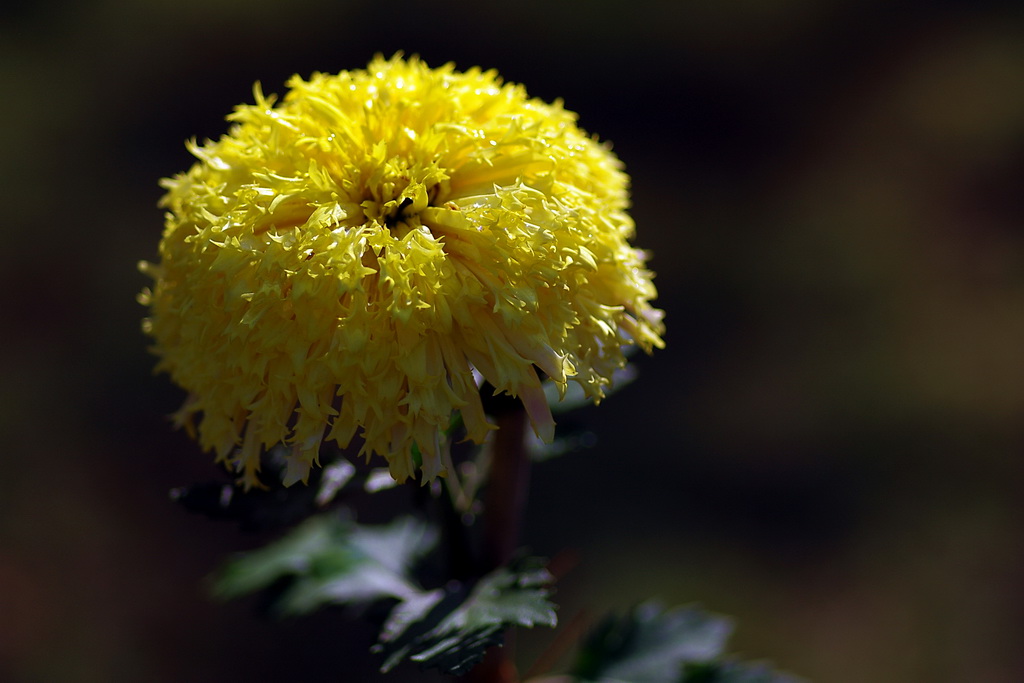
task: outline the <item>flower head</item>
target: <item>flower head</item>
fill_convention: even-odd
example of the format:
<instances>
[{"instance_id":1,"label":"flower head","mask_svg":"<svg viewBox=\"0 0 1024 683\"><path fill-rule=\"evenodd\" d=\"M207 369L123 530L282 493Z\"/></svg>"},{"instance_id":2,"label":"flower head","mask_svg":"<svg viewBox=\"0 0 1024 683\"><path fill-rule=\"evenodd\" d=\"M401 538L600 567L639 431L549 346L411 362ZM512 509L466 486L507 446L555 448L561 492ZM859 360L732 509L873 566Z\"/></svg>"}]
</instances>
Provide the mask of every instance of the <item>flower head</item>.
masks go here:
<instances>
[{"instance_id":1,"label":"flower head","mask_svg":"<svg viewBox=\"0 0 1024 683\"><path fill-rule=\"evenodd\" d=\"M191 429L197 416L199 444L241 473L246 486L256 484L261 451L283 442L291 447L285 484L305 479L325 437L344 446L361 437L363 453L384 455L398 481L414 474L413 444L422 455L423 477L432 478L445 469L443 433L459 410L469 439L481 443L491 428L478 395L482 381L521 400L538 435L550 441L554 427L537 368L563 390L572 379L594 400L601 400L615 370L624 365L623 346L660 347L661 313L648 303L656 296L642 252L628 245L634 228L628 213L628 179L611 150L577 128L572 112L528 97L521 85L504 84L493 71L430 69L417 58L374 59L366 70L291 79L280 103L254 88L255 104L236 107L229 132L215 142L188 145L198 160L189 171L164 181L166 220L158 264L142 264L155 282L140 298L151 310L144 325L164 370L191 395L176 418Z\"/></svg>"}]
</instances>

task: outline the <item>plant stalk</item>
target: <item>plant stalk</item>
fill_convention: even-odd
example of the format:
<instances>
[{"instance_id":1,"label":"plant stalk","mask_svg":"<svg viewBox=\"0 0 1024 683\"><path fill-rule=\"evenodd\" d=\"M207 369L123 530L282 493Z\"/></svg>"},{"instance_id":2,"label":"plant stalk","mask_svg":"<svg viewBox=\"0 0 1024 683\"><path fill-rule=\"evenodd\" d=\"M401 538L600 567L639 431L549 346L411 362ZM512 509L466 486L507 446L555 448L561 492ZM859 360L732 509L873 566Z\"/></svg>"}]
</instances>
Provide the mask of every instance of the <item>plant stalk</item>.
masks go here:
<instances>
[{"instance_id":1,"label":"plant stalk","mask_svg":"<svg viewBox=\"0 0 1024 683\"><path fill-rule=\"evenodd\" d=\"M483 530L480 564L481 576L509 563L518 546L520 530L527 497L530 463L526 447L527 416L521 405L497 416L498 430L495 435L489 474L484 495ZM465 676L464 683L518 683L519 676L509 654L511 633L507 633L505 646L492 648L481 663Z\"/></svg>"},{"instance_id":2,"label":"plant stalk","mask_svg":"<svg viewBox=\"0 0 1024 683\"><path fill-rule=\"evenodd\" d=\"M521 525L527 497L530 469L530 462L526 449L527 415L521 406L497 418L499 428L495 436L489 475L484 495L483 541L482 548L483 574L509 563L518 546Z\"/></svg>"}]
</instances>

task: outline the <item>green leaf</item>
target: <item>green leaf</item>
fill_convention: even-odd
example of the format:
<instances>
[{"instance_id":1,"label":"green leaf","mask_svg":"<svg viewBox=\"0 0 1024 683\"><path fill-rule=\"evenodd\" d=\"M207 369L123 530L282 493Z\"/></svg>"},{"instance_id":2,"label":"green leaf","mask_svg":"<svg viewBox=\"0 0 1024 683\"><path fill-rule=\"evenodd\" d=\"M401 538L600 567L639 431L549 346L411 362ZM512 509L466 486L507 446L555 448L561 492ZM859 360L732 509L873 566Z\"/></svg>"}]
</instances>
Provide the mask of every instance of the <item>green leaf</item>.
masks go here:
<instances>
[{"instance_id":1,"label":"green leaf","mask_svg":"<svg viewBox=\"0 0 1024 683\"><path fill-rule=\"evenodd\" d=\"M678 683L684 666L689 663L700 663L713 661L720 656L732 629L730 622L724 618L710 615L695 608L679 608L666 611L656 603L645 603L624 616L611 616L598 625L585 641L571 673L585 681L636 683Z\"/></svg>"},{"instance_id":2,"label":"green leaf","mask_svg":"<svg viewBox=\"0 0 1024 683\"><path fill-rule=\"evenodd\" d=\"M608 617L587 636L571 672L570 680L579 683L797 683L800 679L777 673L762 664L748 664L722 658L726 642L732 630L730 621L689 606L665 611L658 603L645 603L626 615Z\"/></svg>"},{"instance_id":3,"label":"green leaf","mask_svg":"<svg viewBox=\"0 0 1024 683\"><path fill-rule=\"evenodd\" d=\"M384 526L362 526L342 516L325 514L310 518L281 539L261 549L240 555L228 562L215 578L214 593L223 599L235 597L286 584L274 607L283 614L308 613L325 604L365 604L386 599L396 601L384 624L375 651L385 654L384 672L406 660L460 676L479 661L488 647L502 643L504 631L513 626L556 625L555 611L548 599L551 577L538 559L523 560L510 567L499 569L473 584L450 582L444 589L426 590L410 576L413 565L438 542L435 530L409 517Z\"/></svg>"},{"instance_id":4,"label":"green leaf","mask_svg":"<svg viewBox=\"0 0 1024 683\"><path fill-rule=\"evenodd\" d=\"M489 646L502 644L504 631L513 626L531 627L538 624L554 627L557 621L554 606L548 599L551 575L534 559L522 561L510 567L503 567L484 577L472 587L458 585L418 596L397 605L388 617L375 650L386 656L381 672L387 672L404 660L411 660L426 668L437 668L445 673L461 675L478 663Z\"/></svg>"},{"instance_id":5,"label":"green leaf","mask_svg":"<svg viewBox=\"0 0 1024 683\"><path fill-rule=\"evenodd\" d=\"M324 604L365 603L384 598L406 599L419 594L422 589L407 576L413 564L436 544L437 534L424 524L410 518L399 519L386 526L373 527L363 526L338 515L320 515L309 519L281 539L261 549L240 555L227 563L215 579L213 590L218 597L229 599L264 589L285 578L292 581L277 602L277 608L286 613L302 613L311 611Z\"/></svg>"}]
</instances>

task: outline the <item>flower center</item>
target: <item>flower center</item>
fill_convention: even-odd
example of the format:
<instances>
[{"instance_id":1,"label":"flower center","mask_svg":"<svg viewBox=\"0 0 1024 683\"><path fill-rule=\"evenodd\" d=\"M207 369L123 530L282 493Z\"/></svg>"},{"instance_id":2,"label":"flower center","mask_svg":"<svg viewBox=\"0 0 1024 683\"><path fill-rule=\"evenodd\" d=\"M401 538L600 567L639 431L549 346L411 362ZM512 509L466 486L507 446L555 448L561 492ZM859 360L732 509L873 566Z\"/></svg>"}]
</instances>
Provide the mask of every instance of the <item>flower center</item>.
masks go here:
<instances>
[{"instance_id":1,"label":"flower center","mask_svg":"<svg viewBox=\"0 0 1024 683\"><path fill-rule=\"evenodd\" d=\"M421 182L411 181L405 186L396 190L392 197L381 201L371 193L371 198L361 203L362 211L368 222L374 222L388 228L396 238L403 238L409 231L422 225L419 216L420 212L432 205L437 195L437 185L426 186Z\"/></svg>"},{"instance_id":2,"label":"flower center","mask_svg":"<svg viewBox=\"0 0 1024 683\"><path fill-rule=\"evenodd\" d=\"M442 191L442 186L447 180L447 175L434 164L426 164L398 156L393 156L366 174L364 181L361 206L365 220L385 227L400 239L411 230L421 226L418 216L426 207L434 205Z\"/></svg>"}]
</instances>

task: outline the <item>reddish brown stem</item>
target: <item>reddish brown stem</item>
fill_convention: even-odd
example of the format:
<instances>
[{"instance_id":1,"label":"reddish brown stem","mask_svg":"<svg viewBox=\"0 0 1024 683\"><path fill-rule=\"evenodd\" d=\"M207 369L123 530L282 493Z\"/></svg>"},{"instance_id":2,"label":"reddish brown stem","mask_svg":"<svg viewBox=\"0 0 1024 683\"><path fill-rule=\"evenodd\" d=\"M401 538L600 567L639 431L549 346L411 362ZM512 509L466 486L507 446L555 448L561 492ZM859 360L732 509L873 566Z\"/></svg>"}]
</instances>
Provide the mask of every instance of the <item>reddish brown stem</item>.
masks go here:
<instances>
[{"instance_id":1,"label":"reddish brown stem","mask_svg":"<svg viewBox=\"0 0 1024 683\"><path fill-rule=\"evenodd\" d=\"M499 416L497 420L499 429L495 435L489 475L484 497L484 507L481 575L508 563L518 546L519 532L527 496L530 463L525 442L527 419L525 411L520 408ZM481 663L466 675L464 683L519 683L518 673L509 655L510 645L508 633L503 648L492 648Z\"/></svg>"},{"instance_id":2,"label":"reddish brown stem","mask_svg":"<svg viewBox=\"0 0 1024 683\"><path fill-rule=\"evenodd\" d=\"M489 572L505 564L510 560L518 545L520 527L527 497L530 463L525 444L527 417L524 410L520 409L501 415L497 420L499 429L495 435L489 475L484 499L483 540L483 571Z\"/></svg>"}]
</instances>

